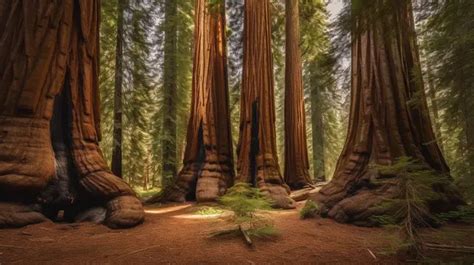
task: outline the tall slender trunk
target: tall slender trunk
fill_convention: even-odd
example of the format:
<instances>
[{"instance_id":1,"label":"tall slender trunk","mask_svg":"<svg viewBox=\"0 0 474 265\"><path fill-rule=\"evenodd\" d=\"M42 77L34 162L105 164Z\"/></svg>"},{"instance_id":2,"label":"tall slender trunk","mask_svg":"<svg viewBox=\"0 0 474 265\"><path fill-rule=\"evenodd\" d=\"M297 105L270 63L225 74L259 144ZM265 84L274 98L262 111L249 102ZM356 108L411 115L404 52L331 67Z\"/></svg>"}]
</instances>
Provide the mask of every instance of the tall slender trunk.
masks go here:
<instances>
[{"instance_id":1,"label":"tall slender trunk","mask_svg":"<svg viewBox=\"0 0 474 265\"><path fill-rule=\"evenodd\" d=\"M468 102L474 97L472 96L474 92L470 91L465 95L465 97L462 101L461 112L464 119L464 129L466 140L466 145L465 150L466 148L467 161L469 165L470 174L473 175L474 173L474 119L472 113L472 102Z\"/></svg>"},{"instance_id":2,"label":"tall slender trunk","mask_svg":"<svg viewBox=\"0 0 474 265\"><path fill-rule=\"evenodd\" d=\"M309 167L306 132L306 122L304 100L304 94L302 74L302 63L299 45L300 41L299 12L299 5L298 1L292 0L286 0L286 46L285 89L285 168L284 172L285 182L293 189L300 189L312 183L309 173Z\"/></svg>"},{"instance_id":3,"label":"tall slender trunk","mask_svg":"<svg viewBox=\"0 0 474 265\"><path fill-rule=\"evenodd\" d=\"M164 42L164 58L163 81L163 124L162 147L162 168L163 186L167 186L172 183L177 173L177 144L176 140L177 136L177 127L176 123L177 117L177 110L176 101L178 88L177 83L177 27L178 1L165 1Z\"/></svg>"},{"instance_id":4,"label":"tall slender trunk","mask_svg":"<svg viewBox=\"0 0 474 265\"><path fill-rule=\"evenodd\" d=\"M443 143L441 127L441 123L439 115L439 110L436 92L436 88L433 76L433 73L431 69L431 67L428 63L427 68L428 90L428 96L430 100L431 104L431 111L433 114L433 120L436 138L441 151L443 151Z\"/></svg>"},{"instance_id":5,"label":"tall slender trunk","mask_svg":"<svg viewBox=\"0 0 474 265\"><path fill-rule=\"evenodd\" d=\"M194 50L191 112L187 130L187 137L183 168L178 175L176 182L165 191L163 200L180 201L187 199L195 199L199 201L212 201L224 194L226 190L233 182L234 174L230 120L227 66L227 56L225 36L225 7L223 3L217 3L213 5L209 5L207 0L196 0L195 9ZM153 197L151 201L156 201Z\"/></svg>"},{"instance_id":6,"label":"tall slender trunk","mask_svg":"<svg viewBox=\"0 0 474 265\"><path fill-rule=\"evenodd\" d=\"M310 95L311 99L311 110L312 132L313 154L313 163L314 177L316 181L321 182L326 181L325 165L324 142L324 132L323 115L321 107L322 106L321 89L322 88L317 85L321 83L316 81L311 83L316 85L315 87L311 87L311 91Z\"/></svg>"},{"instance_id":7,"label":"tall slender trunk","mask_svg":"<svg viewBox=\"0 0 474 265\"><path fill-rule=\"evenodd\" d=\"M117 25L117 32L115 64L115 78L114 101L114 116L113 139L113 147L111 167L113 173L119 177L123 177L122 170L122 140L123 136L122 127L123 114L122 101L123 77L123 49L124 27L124 9L126 4L126 0L118 0Z\"/></svg>"},{"instance_id":8,"label":"tall slender trunk","mask_svg":"<svg viewBox=\"0 0 474 265\"><path fill-rule=\"evenodd\" d=\"M244 58L241 100L240 129L238 148L238 181L251 183L258 187L273 200L276 206L287 208L295 207L294 201L289 198L289 188L284 182L278 162L276 141L274 92L273 67L271 45L271 28L270 5L269 0L245 0L244 34Z\"/></svg>"},{"instance_id":9,"label":"tall slender trunk","mask_svg":"<svg viewBox=\"0 0 474 265\"><path fill-rule=\"evenodd\" d=\"M416 77L421 76L421 70L415 32L412 9L410 0L396 1L364 1L359 14L354 14L352 48L352 95L348 136L342 153L338 161L334 177L329 184L322 188L314 198L324 204L329 216L341 222L355 222L366 225L371 224L370 216L384 214L389 210L377 206L386 199L400 197L400 176L387 176L370 169L370 165L391 165L401 157L410 157L422 162L432 170L442 173L448 173L449 169L436 142L431 123L422 81ZM447 190L447 187L438 185L435 192L442 193L439 200L430 204L430 211L441 211L453 209L463 201L455 191ZM391 10L379 18L373 19L372 14L381 10Z\"/></svg>"}]
</instances>

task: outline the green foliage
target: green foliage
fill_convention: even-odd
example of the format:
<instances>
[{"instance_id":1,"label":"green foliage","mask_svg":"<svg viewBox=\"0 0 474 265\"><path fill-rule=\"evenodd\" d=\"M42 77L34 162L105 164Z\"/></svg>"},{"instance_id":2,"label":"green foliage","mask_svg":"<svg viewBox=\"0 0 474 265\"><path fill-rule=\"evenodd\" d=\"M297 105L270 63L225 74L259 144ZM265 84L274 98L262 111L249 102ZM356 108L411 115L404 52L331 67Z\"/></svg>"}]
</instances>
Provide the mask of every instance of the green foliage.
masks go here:
<instances>
[{"instance_id":1,"label":"green foliage","mask_svg":"<svg viewBox=\"0 0 474 265\"><path fill-rule=\"evenodd\" d=\"M160 188L156 188L145 190L141 188L136 188L134 189L137 194L140 198L149 198L161 192L161 190Z\"/></svg>"},{"instance_id":2,"label":"green foliage","mask_svg":"<svg viewBox=\"0 0 474 265\"><path fill-rule=\"evenodd\" d=\"M197 211L196 209L195 214L200 215L206 216L211 215L219 215L225 212L222 209L214 207L204 206L202 207L200 207Z\"/></svg>"},{"instance_id":3,"label":"green foliage","mask_svg":"<svg viewBox=\"0 0 474 265\"><path fill-rule=\"evenodd\" d=\"M247 221L255 216L259 210L271 210L271 204L265 196L261 193L259 189L251 187L249 183L236 183L233 187L229 189L226 195L222 196L219 201L224 206L234 212L235 216L237 222L241 221Z\"/></svg>"},{"instance_id":4,"label":"green foliage","mask_svg":"<svg viewBox=\"0 0 474 265\"><path fill-rule=\"evenodd\" d=\"M401 239L403 243L400 245L401 250L410 249L419 254L419 248L421 243L418 228L430 226L436 223L435 217L430 212L429 203L440 199L440 193L435 192L434 188L438 186L447 187L450 183L447 176L441 174L434 171L421 162L409 157L401 157L393 165L383 166L378 165L373 167L382 176L397 176L397 187L400 192L392 198L388 198L375 208L376 211L385 213L382 215L373 216L372 220L377 223L384 226L398 228L401 234Z\"/></svg>"},{"instance_id":5,"label":"green foliage","mask_svg":"<svg viewBox=\"0 0 474 265\"><path fill-rule=\"evenodd\" d=\"M311 200L307 200L303 208L301 209L300 214L300 218L303 219L313 218L319 215L321 211L321 209L319 205L315 202Z\"/></svg>"},{"instance_id":6,"label":"green foliage","mask_svg":"<svg viewBox=\"0 0 474 265\"><path fill-rule=\"evenodd\" d=\"M446 213L441 213L437 215L438 220L442 222L447 222L452 221L461 222L465 223L472 224L474 223L474 209L470 206L462 206L457 209L458 210L448 212Z\"/></svg>"},{"instance_id":7,"label":"green foliage","mask_svg":"<svg viewBox=\"0 0 474 265\"><path fill-rule=\"evenodd\" d=\"M256 188L251 187L248 183L238 183L228 190L227 194L220 198L220 203L226 208L233 212L232 216L228 218L228 221L245 230L250 236L259 237L267 237L276 235L277 231L274 227L271 218L266 215L263 211L271 210L271 202Z\"/></svg>"},{"instance_id":8,"label":"green foliage","mask_svg":"<svg viewBox=\"0 0 474 265\"><path fill-rule=\"evenodd\" d=\"M474 79L472 74L474 70L474 34L471 29L474 25L474 2L469 0L457 0L451 1L437 0L433 1L423 0L417 0L414 7L417 12L418 29L426 75L425 77L434 91L434 95L431 100L437 102L439 119L434 121L438 123L438 140L442 143L444 155L451 169L451 174L456 181L466 199L472 202L474 201L474 182L472 178L474 170L474 117L471 113L474 108Z\"/></svg>"}]
</instances>

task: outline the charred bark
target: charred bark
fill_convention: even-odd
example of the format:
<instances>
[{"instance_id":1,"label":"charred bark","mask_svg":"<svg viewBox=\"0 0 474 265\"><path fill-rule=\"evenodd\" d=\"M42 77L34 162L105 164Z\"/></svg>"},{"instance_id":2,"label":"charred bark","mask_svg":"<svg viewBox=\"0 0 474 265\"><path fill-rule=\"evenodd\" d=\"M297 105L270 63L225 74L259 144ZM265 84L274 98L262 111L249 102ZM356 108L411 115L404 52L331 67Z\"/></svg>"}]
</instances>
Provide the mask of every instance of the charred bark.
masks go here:
<instances>
[{"instance_id":1,"label":"charred bark","mask_svg":"<svg viewBox=\"0 0 474 265\"><path fill-rule=\"evenodd\" d=\"M111 168L112 172L118 177L122 177L122 145L123 133L122 129L123 117L122 97L123 75L123 49L124 27L124 10L126 2L123 0L118 0L117 28L116 53L115 56L115 76L114 99L114 115L113 138L113 146Z\"/></svg>"},{"instance_id":2,"label":"charred bark","mask_svg":"<svg viewBox=\"0 0 474 265\"><path fill-rule=\"evenodd\" d=\"M254 183L274 201L275 206L286 208L295 208L295 202L289 198L289 188L284 182L278 162L276 142L273 67L271 45L271 28L270 5L269 0L245 0L244 34L244 49L243 84L241 96L240 133L238 148L238 174L237 181Z\"/></svg>"},{"instance_id":3,"label":"charred bark","mask_svg":"<svg viewBox=\"0 0 474 265\"><path fill-rule=\"evenodd\" d=\"M184 158L184 165L177 178L176 182L164 192L165 200L183 201L187 199L195 199L199 201L212 201L223 195L228 187L233 184L234 171L232 151L227 73L227 59L225 37L225 21L224 4L220 3L210 6L206 0L196 0L195 8L194 57L193 82L191 114L188 124L187 135L187 141Z\"/></svg>"},{"instance_id":4,"label":"charred bark","mask_svg":"<svg viewBox=\"0 0 474 265\"><path fill-rule=\"evenodd\" d=\"M382 165L391 165L400 157L411 157L425 164L426 167L438 172L447 174L449 170L443 157L433 132L421 78L421 71L415 33L411 3L407 1L366 1L359 14L353 14L352 67L352 96L348 135L344 148L337 165L334 177L330 183L321 189L315 198L325 206L330 217L342 222L353 222L366 225L370 224L370 217L375 214L380 214L381 208L376 206L387 198L396 198L401 195L398 186L399 176L382 176L375 170L369 169L369 164ZM434 211L451 209L463 201L456 192L447 191L447 187L437 187L436 191L444 195L444 200L436 202L430 210Z\"/></svg>"},{"instance_id":5,"label":"charred bark","mask_svg":"<svg viewBox=\"0 0 474 265\"><path fill-rule=\"evenodd\" d=\"M309 171L309 164L306 133L306 123L302 74L302 64L299 46L300 41L299 14L299 6L298 1L290 0L286 0L286 54L285 83L285 168L284 172L285 182L293 189L300 189L312 183Z\"/></svg>"},{"instance_id":6,"label":"charred bark","mask_svg":"<svg viewBox=\"0 0 474 265\"><path fill-rule=\"evenodd\" d=\"M99 1L79 0L65 0L47 4L43 1L25 3L18 0L1 1L6 8L0 8L0 21L5 23L0 32L0 128L0 191L1 197L0 226L17 226L37 222L41 212L53 218L56 211L63 210L70 213L71 220L81 216L88 219L102 220L111 227L130 227L142 222L144 215L142 205L128 185L109 171L98 146L100 138L99 118L98 69ZM95 207L103 208L103 211L89 211ZM22 207L11 207L7 205L21 205Z\"/></svg>"}]
</instances>

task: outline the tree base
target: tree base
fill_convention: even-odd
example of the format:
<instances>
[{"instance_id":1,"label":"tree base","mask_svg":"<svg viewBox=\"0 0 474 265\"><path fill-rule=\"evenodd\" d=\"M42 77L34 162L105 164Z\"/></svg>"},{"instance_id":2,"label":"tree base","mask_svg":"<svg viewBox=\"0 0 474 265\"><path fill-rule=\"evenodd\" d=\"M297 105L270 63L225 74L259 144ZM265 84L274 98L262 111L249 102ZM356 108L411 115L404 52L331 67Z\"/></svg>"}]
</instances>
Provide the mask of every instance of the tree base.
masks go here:
<instances>
[{"instance_id":1,"label":"tree base","mask_svg":"<svg viewBox=\"0 0 474 265\"><path fill-rule=\"evenodd\" d=\"M30 206L18 203L14 203L0 202L0 228L14 228L23 227L28 225L40 223L44 222L49 220L44 215L35 209L36 207L32 205Z\"/></svg>"},{"instance_id":2,"label":"tree base","mask_svg":"<svg viewBox=\"0 0 474 265\"><path fill-rule=\"evenodd\" d=\"M296 208L296 203L289 195L289 189L281 185L276 185L267 183L259 187L260 191L272 202L272 206L276 208L287 209L292 209Z\"/></svg>"},{"instance_id":3,"label":"tree base","mask_svg":"<svg viewBox=\"0 0 474 265\"><path fill-rule=\"evenodd\" d=\"M399 185L400 178L394 177L395 178L386 179L376 184L366 180L358 183L342 183L334 180L326 185L317 193L310 196L311 199L319 203L322 208L321 214L334 220L341 223L350 223L361 226L376 226L380 224L372 218L375 216L388 215L393 215L387 207L380 207L383 203L390 199L399 198L401 191ZM448 187L434 187L434 190L439 194L439 198L433 201L428 201L429 211L433 214L454 210L459 206L464 204L462 197L456 190ZM428 216L426 222L431 222L430 218Z\"/></svg>"},{"instance_id":4,"label":"tree base","mask_svg":"<svg viewBox=\"0 0 474 265\"><path fill-rule=\"evenodd\" d=\"M216 201L225 194L228 184L231 178L230 170L216 162L206 162L202 167L202 169L198 163L193 163L184 167L173 184L166 188L164 192L148 200L147 203L170 202L176 202L181 203L190 200L194 200L197 202L212 202Z\"/></svg>"},{"instance_id":5,"label":"tree base","mask_svg":"<svg viewBox=\"0 0 474 265\"><path fill-rule=\"evenodd\" d=\"M33 194L37 193L46 186L47 182L54 176L55 169L54 158L50 137L50 128L49 121L41 119L8 117L0 115L0 193L2 197L17 198L23 199L25 194Z\"/></svg>"}]
</instances>

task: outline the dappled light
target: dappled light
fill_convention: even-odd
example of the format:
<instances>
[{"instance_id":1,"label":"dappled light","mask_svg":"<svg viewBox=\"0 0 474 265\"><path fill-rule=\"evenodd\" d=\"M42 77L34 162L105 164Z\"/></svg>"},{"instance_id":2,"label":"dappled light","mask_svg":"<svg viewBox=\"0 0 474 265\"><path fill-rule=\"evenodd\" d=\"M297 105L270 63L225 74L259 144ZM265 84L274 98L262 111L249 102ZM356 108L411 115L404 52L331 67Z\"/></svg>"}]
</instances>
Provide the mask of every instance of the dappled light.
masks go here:
<instances>
[{"instance_id":1,"label":"dappled light","mask_svg":"<svg viewBox=\"0 0 474 265\"><path fill-rule=\"evenodd\" d=\"M409 264L474 264L474 0L45 0L0 0L0 264Z\"/></svg>"}]
</instances>

